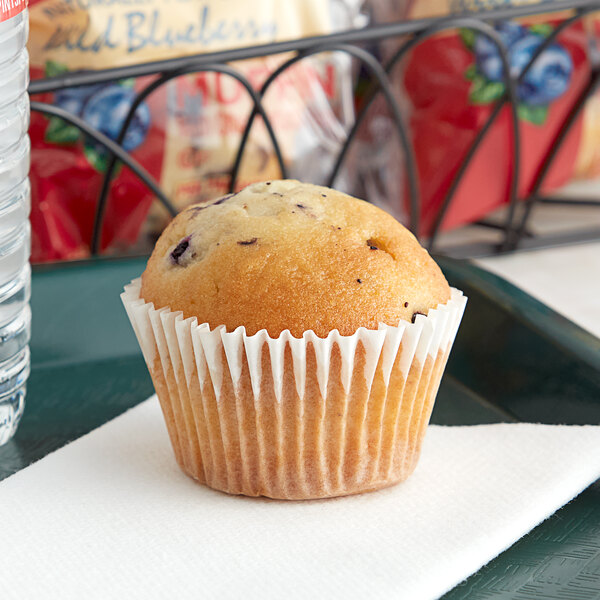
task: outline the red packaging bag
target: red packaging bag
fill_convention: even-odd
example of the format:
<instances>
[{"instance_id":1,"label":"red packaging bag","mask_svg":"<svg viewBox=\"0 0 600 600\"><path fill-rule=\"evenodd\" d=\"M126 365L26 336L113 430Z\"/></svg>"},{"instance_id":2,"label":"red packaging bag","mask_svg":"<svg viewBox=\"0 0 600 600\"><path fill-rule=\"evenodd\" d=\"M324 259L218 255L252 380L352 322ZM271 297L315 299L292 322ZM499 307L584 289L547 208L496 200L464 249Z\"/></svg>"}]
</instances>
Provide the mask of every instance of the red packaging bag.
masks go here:
<instances>
[{"instance_id":1,"label":"red packaging bag","mask_svg":"<svg viewBox=\"0 0 600 600\"><path fill-rule=\"evenodd\" d=\"M503 93L504 85L485 76L484 58L477 57L474 45L475 35L465 43L465 37L454 33L434 37L425 41L410 54L404 72L403 85L411 106L410 128L417 161L422 204L421 235L429 234L452 181L477 134L489 117L495 103ZM544 98L544 80L528 89L526 80L518 89L518 108L521 143L518 196L522 199L530 193L537 174L565 119L589 81L590 67L587 51L587 38L581 23L561 33L554 44L540 57L540 64L551 62L552 53L559 54L566 67L560 76L565 80L552 98ZM508 202L513 160L511 111L505 105L479 147L457 189L443 223L444 230L475 221ZM565 140L541 188L541 192L548 192L567 182L573 175L581 134L581 117ZM522 39L531 45L520 51L526 56L512 56L512 64L524 64L532 50L551 30L552 24L538 29L514 24L521 29Z\"/></svg>"},{"instance_id":2,"label":"red packaging bag","mask_svg":"<svg viewBox=\"0 0 600 600\"><path fill-rule=\"evenodd\" d=\"M475 139L486 123L504 90L500 56L493 43L476 31L448 29L426 39L405 55L392 73L392 84L401 101L416 157L421 206L420 235L430 235L449 190ZM518 200L528 196L567 116L590 81L591 67L590 46L598 43L598 19L592 14L562 30L532 66L517 89L520 143ZM511 110L506 104L483 138L459 183L442 223L442 229L449 229L473 222L506 204L509 200L514 161ZM596 94L587 101L583 111L560 146L540 189L543 194L552 191L576 177L589 178L599 171L600 96ZM390 117L380 98L366 120L359 146L365 148L364 159L356 166L363 180L379 182L373 199L406 222L409 196L405 172L398 168L398 150L385 161L370 157L369 148L382 146L372 131L391 131ZM517 21L500 21L492 24L508 49L508 59L513 77L518 76L535 51L562 21L573 16L573 10L527 16ZM484 4L457 0L367 0L367 6L375 23L449 16L494 8L498 3ZM382 41L376 49L385 64L407 39L395 38ZM509 0L500 4L504 7L521 5L526 0ZM383 172L396 175L382 177ZM376 120L379 127L371 127Z\"/></svg>"},{"instance_id":3,"label":"red packaging bag","mask_svg":"<svg viewBox=\"0 0 600 600\"><path fill-rule=\"evenodd\" d=\"M59 260L72 260L89 256L89 247L100 189L109 154L99 145L88 139L74 126L61 119L32 112L30 130L32 153L30 178L32 187L31 221L32 225L32 262ZM121 166L117 168L106 209L100 250L126 248L134 244L153 200L153 193L129 170ZM74 89L62 93L42 95L34 99L54 103L93 123L104 119L106 124L120 123L135 93L132 81ZM163 142L163 134L157 118L163 101L160 91L139 108L135 115L144 121L131 129L136 136L125 141L125 149L156 178L160 176ZM99 129L107 135L106 127L99 124ZM141 79L136 85L139 89L145 83ZM113 117L113 111L117 111L121 119Z\"/></svg>"}]
</instances>

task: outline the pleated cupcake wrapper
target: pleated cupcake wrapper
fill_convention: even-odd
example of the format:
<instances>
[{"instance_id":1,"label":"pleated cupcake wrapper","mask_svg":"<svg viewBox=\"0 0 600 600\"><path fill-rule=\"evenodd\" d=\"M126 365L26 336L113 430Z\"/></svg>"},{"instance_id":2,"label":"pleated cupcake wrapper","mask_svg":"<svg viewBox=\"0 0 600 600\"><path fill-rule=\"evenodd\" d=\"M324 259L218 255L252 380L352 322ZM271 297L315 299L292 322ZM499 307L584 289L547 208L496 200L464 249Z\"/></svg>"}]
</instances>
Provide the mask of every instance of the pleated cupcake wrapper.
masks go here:
<instances>
[{"instance_id":1,"label":"pleated cupcake wrapper","mask_svg":"<svg viewBox=\"0 0 600 600\"><path fill-rule=\"evenodd\" d=\"M121 297L143 353L161 403L177 461L185 472L207 485L227 492L283 498L311 498L341 495L383 487L405 478L414 469L440 380L466 304L466 296L452 288L451 299L425 315L417 315L414 323L403 322L396 327L381 324L377 330L359 328L353 336L341 336L336 329L323 339L310 330L297 339L286 330L274 339L264 330L248 336L243 326L229 333L223 325L213 329L168 308L156 309L140 297L141 279L136 279L126 286Z\"/></svg>"}]
</instances>

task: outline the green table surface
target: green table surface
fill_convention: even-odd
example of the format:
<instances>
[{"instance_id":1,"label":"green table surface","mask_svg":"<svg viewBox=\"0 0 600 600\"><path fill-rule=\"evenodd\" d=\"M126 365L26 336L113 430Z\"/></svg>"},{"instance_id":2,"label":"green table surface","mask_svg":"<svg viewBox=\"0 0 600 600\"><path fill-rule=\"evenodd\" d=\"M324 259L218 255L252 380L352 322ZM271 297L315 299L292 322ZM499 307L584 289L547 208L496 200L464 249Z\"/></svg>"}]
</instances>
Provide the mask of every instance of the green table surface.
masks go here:
<instances>
[{"instance_id":1,"label":"green table surface","mask_svg":"<svg viewBox=\"0 0 600 600\"><path fill-rule=\"evenodd\" d=\"M145 264L143 258L89 261L34 269L32 288L32 369L28 387L25 413L15 438L0 449L0 479L8 476L122 413L153 393L153 386L119 297L123 285L141 273ZM600 424L600 341L507 282L466 262L439 259L449 282L467 293L469 303L437 399L432 422L447 424L470 424L515 421L576 424ZM600 599L600 482L595 484L443 598L448 600L469 599L558 599L579 600Z\"/></svg>"}]
</instances>

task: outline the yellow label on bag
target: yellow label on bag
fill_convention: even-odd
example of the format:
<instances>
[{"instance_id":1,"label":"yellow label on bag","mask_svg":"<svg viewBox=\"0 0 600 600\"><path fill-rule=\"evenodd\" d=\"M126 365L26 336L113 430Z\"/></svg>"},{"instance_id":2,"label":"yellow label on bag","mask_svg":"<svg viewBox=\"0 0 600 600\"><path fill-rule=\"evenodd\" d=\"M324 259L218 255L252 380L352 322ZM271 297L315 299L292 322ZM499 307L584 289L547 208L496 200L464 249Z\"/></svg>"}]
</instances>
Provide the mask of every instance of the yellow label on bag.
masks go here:
<instances>
[{"instance_id":1,"label":"yellow label on bag","mask_svg":"<svg viewBox=\"0 0 600 600\"><path fill-rule=\"evenodd\" d=\"M233 0L60 0L41 0L30 8L30 33L29 48L31 65L42 67L49 60L66 65L69 70L109 68L206 52L210 52L327 33L331 30L328 6L323 6L323 0L304 0L297 2L274 0L260 0L253 2Z\"/></svg>"}]
</instances>

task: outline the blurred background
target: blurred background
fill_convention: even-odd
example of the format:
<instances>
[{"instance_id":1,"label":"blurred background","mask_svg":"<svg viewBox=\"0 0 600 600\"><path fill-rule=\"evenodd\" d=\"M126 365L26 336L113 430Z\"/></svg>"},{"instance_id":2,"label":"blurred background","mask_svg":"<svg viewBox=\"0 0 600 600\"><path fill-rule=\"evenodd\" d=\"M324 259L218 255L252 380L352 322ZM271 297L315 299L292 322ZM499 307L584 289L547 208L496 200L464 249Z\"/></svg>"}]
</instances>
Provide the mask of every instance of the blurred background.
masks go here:
<instances>
[{"instance_id":1,"label":"blurred background","mask_svg":"<svg viewBox=\"0 0 600 600\"><path fill-rule=\"evenodd\" d=\"M600 269L600 92L597 85L600 30L599 2L426 0L259 0L251 5L240 0L117 2L32 0L30 5L31 185L32 263L82 260L93 256L146 255L173 213L192 203L205 202L255 181L284 177L331 185L383 207L411 228L433 253L480 260L480 264L510 279L598 335ZM116 143L146 175L145 181L103 143L105 138Z\"/></svg>"}]
</instances>

